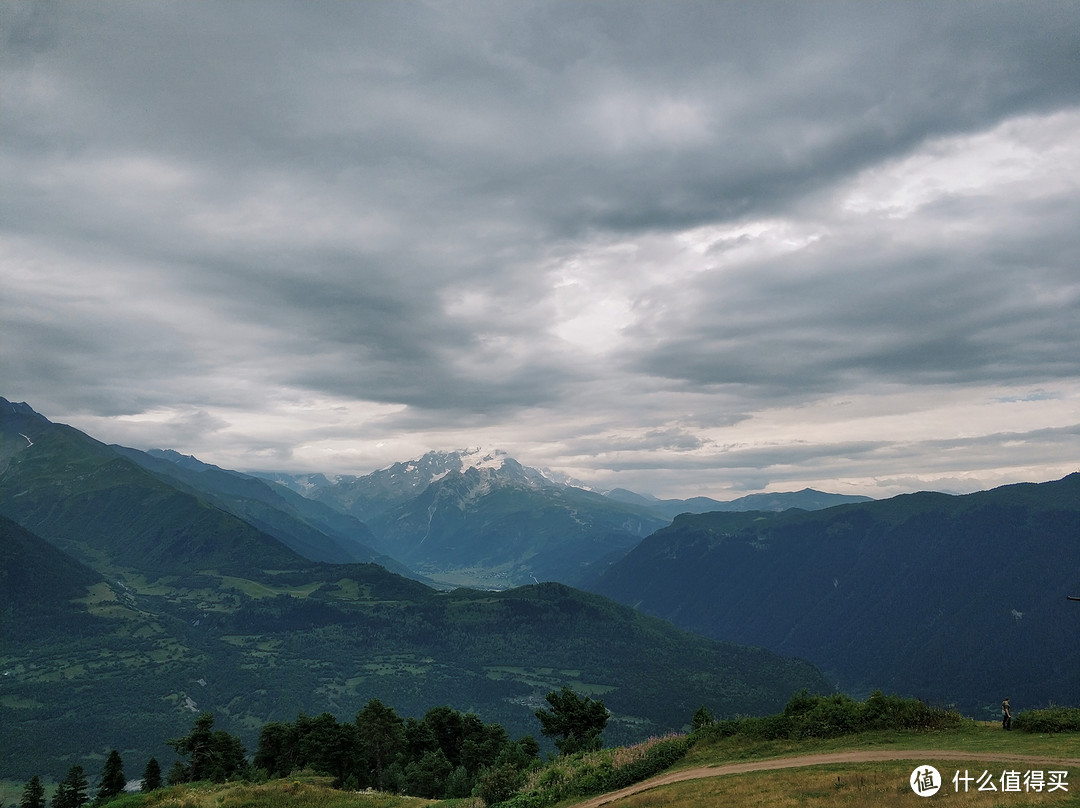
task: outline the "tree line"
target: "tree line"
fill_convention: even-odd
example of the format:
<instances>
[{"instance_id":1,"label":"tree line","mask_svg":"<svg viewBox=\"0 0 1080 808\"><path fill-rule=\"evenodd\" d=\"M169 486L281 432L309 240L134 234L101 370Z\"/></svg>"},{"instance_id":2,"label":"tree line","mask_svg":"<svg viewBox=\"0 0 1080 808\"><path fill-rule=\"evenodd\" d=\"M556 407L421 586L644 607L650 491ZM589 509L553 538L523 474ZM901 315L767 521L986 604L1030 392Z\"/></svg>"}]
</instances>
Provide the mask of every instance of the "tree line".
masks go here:
<instances>
[{"instance_id":1,"label":"tree line","mask_svg":"<svg viewBox=\"0 0 1080 808\"><path fill-rule=\"evenodd\" d=\"M88 804L101 806L123 793L127 783L120 754L113 748L107 757L101 773L99 785L93 800L89 797L89 781L81 764L72 766L63 780L57 785L52 801L52 808L82 808ZM19 804L20 808L46 808L45 788L38 775L34 775L26 785ZM147 792L161 788L163 784L160 766L155 758L151 758L144 769L140 790Z\"/></svg>"},{"instance_id":2,"label":"tree line","mask_svg":"<svg viewBox=\"0 0 1080 808\"><path fill-rule=\"evenodd\" d=\"M530 734L513 741L500 723L484 723L477 715L442 706L430 709L422 718L402 718L393 708L373 698L349 721L340 721L330 713L310 716L300 713L295 721L273 721L262 726L256 751L249 761L241 739L223 730L214 730L214 714L205 711L195 718L189 734L167 741L179 756L164 779L156 758L151 758L144 771L140 789L145 793L167 785L201 781L256 780L285 777L302 769L334 777L334 786L355 791L368 788L434 799L479 796L487 805L509 798L523 783L526 771L540 763L540 745ZM600 748L608 713L603 703L565 688L546 695L550 709L535 710L543 735L551 737L561 754ZM82 808L102 805L122 793L126 784L120 754L112 749L103 767L97 792L91 801L86 771L76 764L57 786L50 808ZM45 790L37 775L27 783L18 808L46 808Z\"/></svg>"}]
</instances>

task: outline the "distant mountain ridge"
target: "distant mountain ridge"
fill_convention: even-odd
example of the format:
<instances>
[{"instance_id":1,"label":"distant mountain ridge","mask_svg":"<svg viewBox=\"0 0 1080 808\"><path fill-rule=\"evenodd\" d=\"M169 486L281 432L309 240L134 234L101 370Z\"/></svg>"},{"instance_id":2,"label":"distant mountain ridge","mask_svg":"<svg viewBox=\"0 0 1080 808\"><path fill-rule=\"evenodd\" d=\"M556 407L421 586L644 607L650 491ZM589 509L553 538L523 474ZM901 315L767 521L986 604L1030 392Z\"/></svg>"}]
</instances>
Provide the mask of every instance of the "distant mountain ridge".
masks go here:
<instances>
[{"instance_id":1,"label":"distant mountain ridge","mask_svg":"<svg viewBox=\"0 0 1080 808\"><path fill-rule=\"evenodd\" d=\"M366 522L374 534L373 546L420 574L445 584L501 588L548 580L576 585L602 565L630 550L640 539L670 521L649 509L612 500L580 487L584 484L563 474L525 466L501 450L462 450L450 452L432 451L415 460L399 462L361 477L345 476L263 474L267 478Z\"/></svg>"},{"instance_id":2,"label":"distant mountain ridge","mask_svg":"<svg viewBox=\"0 0 1080 808\"><path fill-rule=\"evenodd\" d=\"M629 494L603 496L564 474L527 467L500 450L431 451L414 460L399 462L362 477L313 475L249 474L226 470L171 450L142 451L118 446L98 448L132 462L157 479L194 498L194 507L214 506L284 544L305 559L332 563L373 562L399 573L446 586L477 586L494 590L547 580L584 586L653 531L667 524L675 512L739 506L701 498L684 501L662 501ZM7 403L11 418L44 419L27 406ZM75 508L68 516L69 524L78 525L86 514ZM113 530L119 536L131 531L132 519ZM794 495L768 495L795 503ZM11 447L15 453L22 445L16 440ZM810 506L804 496L797 502Z\"/></svg>"},{"instance_id":3,"label":"distant mountain ridge","mask_svg":"<svg viewBox=\"0 0 1080 808\"><path fill-rule=\"evenodd\" d=\"M670 519L684 513L760 511L782 511L791 509L818 510L843 504L874 501L871 497L828 493L805 487L801 491L751 494L729 501L721 501L702 496L685 499L659 499L623 489L617 489L607 492L606 496L617 501L640 505Z\"/></svg>"},{"instance_id":4,"label":"distant mountain ridge","mask_svg":"<svg viewBox=\"0 0 1080 808\"><path fill-rule=\"evenodd\" d=\"M1052 482L1014 485L961 496L927 492L813 511L686 514L652 535L610 568L589 588L701 634L727 641L761 643L775 652L807 658L823 669L843 690L857 694L875 688L959 705L969 713L989 717L1006 694L1029 706L1080 703L1080 611L1064 597L1080 585L1080 476L1080 472Z\"/></svg>"},{"instance_id":5,"label":"distant mountain ridge","mask_svg":"<svg viewBox=\"0 0 1080 808\"><path fill-rule=\"evenodd\" d=\"M870 501L868 497L836 495L806 489L800 492L750 495L728 503L702 497L685 500L661 500L622 489L601 493L562 473L526 467L502 450L431 451L414 460L399 462L364 476L291 475L268 473L257 474L364 521L373 529L373 546L419 573L450 585L468 585L499 588L550 579L578 586L596 578L602 570L679 513L718 510L779 510L796 507L810 510L847 502Z\"/></svg>"},{"instance_id":6,"label":"distant mountain ridge","mask_svg":"<svg viewBox=\"0 0 1080 808\"><path fill-rule=\"evenodd\" d=\"M586 487L581 483L561 474L524 466L501 450L463 449L455 451L430 451L415 460L401 461L363 476L337 475L331 478L323 474L292 474L268 472L252 472L253 476L266 478L315 500L325 503L365 521L421 493L431 484L451 473L463 473L470 469L486 470L485 476L513 482L529 487L564 486Z\"/></svg>"}]
</instances>

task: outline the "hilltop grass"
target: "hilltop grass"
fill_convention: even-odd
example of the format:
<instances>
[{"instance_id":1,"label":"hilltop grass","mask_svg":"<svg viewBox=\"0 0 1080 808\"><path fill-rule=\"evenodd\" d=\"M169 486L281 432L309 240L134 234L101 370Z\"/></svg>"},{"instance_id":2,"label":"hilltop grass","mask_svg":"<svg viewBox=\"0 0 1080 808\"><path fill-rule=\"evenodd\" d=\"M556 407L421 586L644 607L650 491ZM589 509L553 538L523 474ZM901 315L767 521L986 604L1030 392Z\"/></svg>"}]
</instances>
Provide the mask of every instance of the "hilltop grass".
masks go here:
<instances>
[{"instance_id":1,"label":"hilltop grass","mask_svg":"<svg viewBox=\"0 0 1080 808\"><path fill-rule=\"evenodd\" d=\"M900 752L908 749L970 752L972 769L984 757L1007 754L1045 758L1049 769L1056 758L1080 759L1080 733L1062 733L1070 728L1080 711L1068 708L1021 714L1016 722L1030 730L1006 732L997 723L966 720L954 711L933 708L916 701L876 693L862 703L840 694L816 697L803 692L796 694L781 714L708 723L689 737L654 744L659 755L639 755L649 772L627 770L616 777L611 776L618 753L590 760L587 756L558 759L532 776L527 787L505 805L510 808L574 805L590 796L614 790L660 773L741 762L828 752L890 748ZM662 787L662 798L645 794L627 800L625 805L660 805L690 808L704 804L753 805L762 802L773 805L889 805L895 798L908 804L913 794L908 783L911 760L809 767L805 770L760 773L721 778L722 784L697 781ZM1008 793L995 805L1028 805L1033 794ZM1071 804L1067 793L1055 792L1051 801L1043 801L1050 793L1038 793L1039 804ZM764 797L761 789L790 796L780 800ZM999 775L1006 767L997 762L974 771L996 769ZM828 773L831 790L822 786L822 772ZM965 805L966 796L953 793L956 804ZM1034 726L1063 731L1033 732ZM987 791L978 793L986 805Z\"/></svg>"},{"instance_id":2,"label":"hilltop grass","mask_svg":"<svg viewBox=\"0 0 1080 808\"><path fill-rule=\"evenodd\" d=\"M729 762L770 759L795 755L858 749L893 748L898 750L913 749L934 749L966 751L974 755L1015 753L1053 758L1080 758L1080 733L1050 733L1004 732L999 722L984 722L965 719L956 727L944 730L926 731L894 730L876 730L832 738L786 739L763 740L736 736L700 740L692 746L686 757L676 765L675 769L693 768Z\"/></svg>"},{"instance_id":3,"label":"hilltop grass","mask_svg":"<svg viewBox=\"0 0 1080 808\"><path fill-rule=\"evenodd\" d=\"M107 808L415 808L436 804L431 800L379 792L353 792L331 788L331 777L302 775L258 784L246 783L194 783L168 787L146 794L127 794L107 803Z\"/></svg>"},{"instance_id":4,"label":"hilltop grass","mask_svg":"<svg viewBox=\"0 0 1080 808\"><path fill-rule=\"evenodd\" d=\"M927 800L913 794L908 782L912 767L911 761L839 764L793 769L757 772L681 782L626 797L610 804L611 808L698 808L702 806L728 806L738 808L765 805L775 808L897 808L945 801L955 808L1023 808L1029 806L1052 808L1077 805L1076 784L1070 783L1069 792L1039 793L1000 793L978 792L974 787L967 793L955 792L950 781L953 769L942 770L947 787ZM1006 765L998 763L988 763L974 774L986 768L997 776ZM962 762L957 768L966 768Z\"/></svg>"},{"instance_id":5,"label":"hilltop grass","mask_svg":"<svg viewBox=\"0 0 1080 808\"><path fill-rule=\"evenodd\" d=\"M668 771L677 771L748 761L818 753L888 748L971 752L970 761L949 761L941 771L948 786L937 796L953 806L979 808L1080 805L1080 770L1069 772L1069 792L996 793L982 792L955 793L950 779L955 771L969 769L973 777L988 769L997 778L1010 764L984 761L986 756L1008 754L1045 758L1047 770L1055 759L1080 759L1080 732L1036 732L1018 731L1004 732L999 722L982 722L964 719L952 727L934 730L873 730L829 738L765 739L736 734L698 733L688 753ZM907 783L913 767L910 760L834 764L722 776L675 783L610 802L611 808L699 808L703 805L793 807L805 808L913 806L922 803ZM579 798L557 802L553 808L568 808L583 801ZM1058 708L1057 716L1074 714L1078 711Z\"/></svg>"}]
</instances>

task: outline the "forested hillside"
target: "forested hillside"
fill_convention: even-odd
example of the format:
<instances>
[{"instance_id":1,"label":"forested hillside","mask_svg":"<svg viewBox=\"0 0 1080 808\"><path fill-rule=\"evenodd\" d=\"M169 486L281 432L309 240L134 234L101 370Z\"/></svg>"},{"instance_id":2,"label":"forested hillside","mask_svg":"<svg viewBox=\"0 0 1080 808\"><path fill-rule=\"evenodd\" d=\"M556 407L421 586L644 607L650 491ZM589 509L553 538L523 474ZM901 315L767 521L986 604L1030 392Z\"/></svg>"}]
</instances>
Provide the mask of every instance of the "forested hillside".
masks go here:
<instances>
[{"instance_id":1,"label":"forested hillside","mask_svg":"<svg viewBox=\"0 0 1080 808\"><path fill-rule=\"evenodd\" d=\"M1080 608L1064 598L1080 586L1080 473L1051 483L1014 485L964 496L924 493L812 512L687 514L647 539L602 578L595 590L686 628L725 641L756 644L815 662L845 691L858 693L881 689L957 705L975 715L994 716L1004 695L1027 707L1080 702Z\"/></svg>"}]
</instances>

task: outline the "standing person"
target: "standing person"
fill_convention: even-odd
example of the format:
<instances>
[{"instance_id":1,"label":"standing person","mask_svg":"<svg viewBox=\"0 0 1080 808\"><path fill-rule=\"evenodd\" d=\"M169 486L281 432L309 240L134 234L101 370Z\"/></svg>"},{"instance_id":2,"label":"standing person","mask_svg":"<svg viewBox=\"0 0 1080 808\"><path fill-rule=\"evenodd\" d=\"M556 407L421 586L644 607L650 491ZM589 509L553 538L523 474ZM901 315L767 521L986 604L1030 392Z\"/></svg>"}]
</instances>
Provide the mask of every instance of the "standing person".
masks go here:
<instances>
[{"instance_id":1,"label":"standing person","mask_svg":"<svg viewBox=\"0 0 1080 808\"><path fill-rule=\"evenodd\" d=\"M1003 729L1007 730L1011 730L1011 708L1009 699L1007 696L1002 703L1002 708L1003 716L1002 721Z\"/></svg>"}]
</instances>

